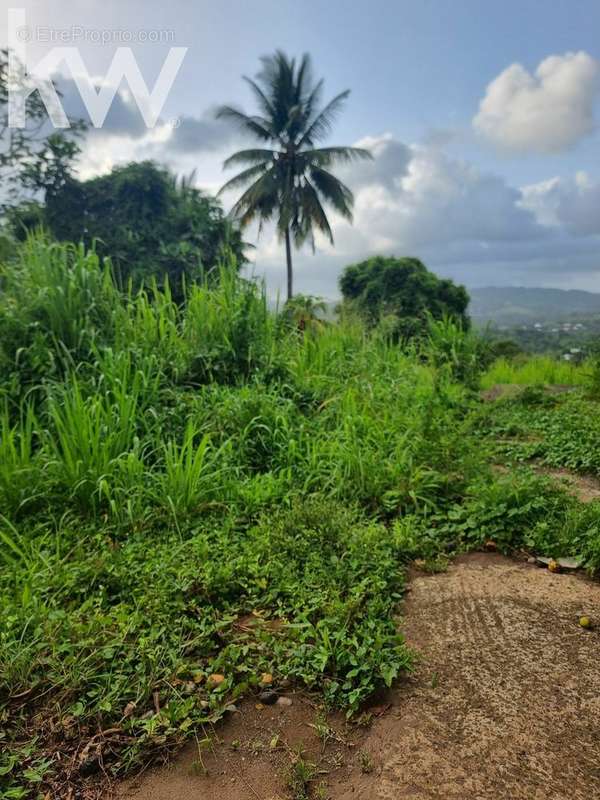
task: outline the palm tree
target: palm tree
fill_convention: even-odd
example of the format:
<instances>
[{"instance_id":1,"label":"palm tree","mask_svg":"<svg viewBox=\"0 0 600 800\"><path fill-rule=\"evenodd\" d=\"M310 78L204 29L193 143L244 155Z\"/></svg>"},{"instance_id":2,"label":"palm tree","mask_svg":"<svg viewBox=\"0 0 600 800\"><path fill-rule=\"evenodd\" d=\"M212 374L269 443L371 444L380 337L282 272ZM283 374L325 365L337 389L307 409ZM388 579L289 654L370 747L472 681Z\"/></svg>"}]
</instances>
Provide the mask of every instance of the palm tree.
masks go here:
<instances>
[{"instance_id":1,"label":"palm tree","mask_svg":"<svg viewBox=\"0 0 600 800\"><path fill-rule=\"evenodd\" d=\"M303 331L307 329L312 330L316 330L323 326L323 317L327 312L327 304L323 298L310 295L297 294L286 302L284 313L287 317L299 330Z\"/></svg>"},{"instance_id":2,"label":"palm tree","mask_svg":"<svg viewBox=\"0 0 600 800\"><path fill-rule=\"evenodd\" d=\"M350 147L315 147L315 143L327 137L335 118L349 94L348 90L339 94L323 107L320 103L324 81L314 82L312 75L310 57L305 53L299 63L278 50L274 55L261 58L262 68L254 80L244 77L253 92L259 107L259 114L251 115L230 106L223 106L217 112L217 117L231 120L262 143L264 147L238 151L224 162L224 168L244 164L245 169L225 184L219 192L242 187L247 187L230 212L244 226L257 218L260 231L265 222L275 218L278 235L285 240L287 269L287 299L293 296L292 239L297 249L308 240L314 249L314 229L321 230L333 244L333 234L323 206L327 202L344 218L352 220L353 193L329 169L337 163L347 163L358 159L371 158L371 154L363 149Z\"/></svg>"}]
</instances>

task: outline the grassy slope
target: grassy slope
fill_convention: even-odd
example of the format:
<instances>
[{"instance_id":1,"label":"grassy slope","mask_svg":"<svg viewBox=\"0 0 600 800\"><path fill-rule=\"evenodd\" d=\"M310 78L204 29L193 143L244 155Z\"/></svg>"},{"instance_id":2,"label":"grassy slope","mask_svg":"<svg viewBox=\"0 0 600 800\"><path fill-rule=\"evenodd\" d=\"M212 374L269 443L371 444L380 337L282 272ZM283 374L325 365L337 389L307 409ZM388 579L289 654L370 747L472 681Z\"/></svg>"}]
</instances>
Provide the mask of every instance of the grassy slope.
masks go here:
<instances>
[{"instance_id":1,"label":"grassy slope","mask_svg":"<svg viewBox=\"0 0 600 800\"><path fill-rule=\"evenodd\" d=\"M174 745L202 721L216 718L237 695L254 687L265 670L318 688L330 703L352 711L371 693L411 664L391 617L402 590L403 538L390 535L384 521L401 513L417 512L460 496L472 468L459 427L465 391L413 357L349 324L302 336L269 313L263 293L223 270L219 288L193 287L183 314L160 292L121 299L93 253L31 241L19 265L7 271L0 315L4 409L0 414L1 594L4 615L0 638L0 675L7 754L5 784L35 792L36 779L65 781L52 754L58 749L66 756L97 731L118 728L104 757L107 769L123 769L145 752ZM250 613L265 621L251 634L237 623ZM33 712L38 713L35 734L29 726Z\"/></svg>"},{"instance_id":2,"label":"grassy slope","mask_svg":"<svg viewBox=\"0 0 600 800\"><path fill-rule=\"evenodd\" d=\"M497 359L483 375L481 383L483 389L487 389L497 384L540 385L549 384L579 386L585 385L589 378L589 364L577 365L564 361L560 361L549 356L533 356L523 361L513 361L503 358Z\"/></svg>"},{"instance_id":3,"label":"grassy slope","mask_svg":"<svg viewBox=\"0 0 600 800\"><path fill-rule=\"evenodd\" d=\"M119 772L154 751L175 746L203 721L217 718L239 694L255 690L264 671L320 690L329 703L354 712L371 693L410 666L411 656L395 628L392 611L403 590L403 564L418 556L439 567L447 554L494 539L505 550L523 546L578 551L592 568L600 563L597 532L583 525L575 502L529 471L494 479L485 464L494 439L489 417L452 375L472 376L473 351L455 330L449 338L438 328L430 351L405 351L349 322L302 335L269 312L264 295L224 268L218 287L192 287L184 313L162 292L121 298L93 253L31 241L18 264L6 270L0 312L0 382L5 407L0 415L1 572L0 695L4 757L0 764L0 787L12 797L29 796L78 776L78 749L100 730L113 730L101 755L106 769ZM82 766L98 767L88 747Z\"/></svg>"}]
</instances>

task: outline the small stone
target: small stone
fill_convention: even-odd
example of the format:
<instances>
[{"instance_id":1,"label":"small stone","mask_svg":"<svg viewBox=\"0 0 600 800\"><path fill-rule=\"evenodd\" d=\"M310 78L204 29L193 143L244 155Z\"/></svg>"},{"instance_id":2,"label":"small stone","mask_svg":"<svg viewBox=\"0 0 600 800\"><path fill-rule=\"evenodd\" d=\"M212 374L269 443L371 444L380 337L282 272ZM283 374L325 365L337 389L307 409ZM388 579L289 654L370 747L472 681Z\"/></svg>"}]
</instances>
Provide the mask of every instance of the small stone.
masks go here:
<instances>
[{"instance_id":1,"label":"small stone","mask_svg":"<svg viewBox=\"0 0 600 800\"><path fill-rule=\"evenodd\" d=\"M292 705L292 701L289 697L281 696L283 697L279 697L276 701L276 705L288 707Z\"/></svg>"},{"instance_id":2,"label":"small stone","mask_svg":"<svg viewBox=\"0 0 600 800\"><path fill-rule=\"evenodd\" d=\"M278 696L276 692L271 690L267 690L260 693L259 698L260 702L266 705L272 705L277 702Z\"/></svg>"},{"instance_id":3,"label":"small stone","mask_svg":"<svg viewBox=\"0 0 600 800\"><path fill-rule=\"evenodd\" d=\"M532 556L531 556L527 558L527 563L530 564L536 565L537 564L537 560L536 557Z\"/></svg>"}]
</instances>

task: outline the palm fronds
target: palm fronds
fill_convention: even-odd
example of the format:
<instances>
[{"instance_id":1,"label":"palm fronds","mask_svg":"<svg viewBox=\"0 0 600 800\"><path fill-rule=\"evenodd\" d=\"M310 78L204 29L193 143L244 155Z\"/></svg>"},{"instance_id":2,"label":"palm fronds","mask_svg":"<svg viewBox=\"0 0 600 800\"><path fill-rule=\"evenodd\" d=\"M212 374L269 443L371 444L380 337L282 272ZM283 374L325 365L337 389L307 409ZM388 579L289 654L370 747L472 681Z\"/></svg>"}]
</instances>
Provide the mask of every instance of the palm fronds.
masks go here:
<instances>
[{"instance_id":1,"label":"palm fronds","mask_svg":"<svg viewBox=\"0 0 600 800\"><path fill-rule=\"evenodd\" d=\"M362 148L331 146L316 149L315 144L329 135L333 124L349 94L348 90L338 94L325 105L321 106L323 80L314 81L310 57L306 54L297 62L278 50L274 55L262 57L262 68L255 79L244 77L259 106L259 115L249 115L231 106L224 106L217 111L218 118L228 119L262 142L271 144L271 148L248 148L233 154L224 163L225 168L242 165L247 168L224 184L219 193L244 187L244 191L230 212L243 226L257 219L260 230L265 222L274 220L279 235L286 240L288 279L288 298L292 293L292 272L290 238L298 248L308 241L314 247L314 231L319 230L333 244L333 234L324 206L329 205L344 218L352 220L353 196L351 190L329 170L336 165L373 157Z\"/></svg>"}]
</instances>

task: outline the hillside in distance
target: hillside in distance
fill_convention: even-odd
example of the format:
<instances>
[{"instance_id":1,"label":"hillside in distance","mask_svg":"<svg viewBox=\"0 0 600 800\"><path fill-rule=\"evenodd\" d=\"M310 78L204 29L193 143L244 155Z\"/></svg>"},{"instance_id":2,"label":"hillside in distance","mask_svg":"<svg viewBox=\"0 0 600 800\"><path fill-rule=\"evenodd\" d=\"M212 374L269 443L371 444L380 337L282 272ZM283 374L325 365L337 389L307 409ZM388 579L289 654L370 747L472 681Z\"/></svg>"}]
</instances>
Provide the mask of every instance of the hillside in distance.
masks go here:
<instances>
[{"instance_id":1,"label":"hillside in distance","mask_svg":"<svg viewBox=\"0 0 600 800\"><path fill-rule=\"evenodd\" d=\"M512 287L484 287L469 290L470 298L469 313L475 323L479 325L491 322L504 326L520 325L569 319L577 317L592 317L600 313L600 294L581 290L565 290L550 288Z\"/></svg>"}]
</instances>

